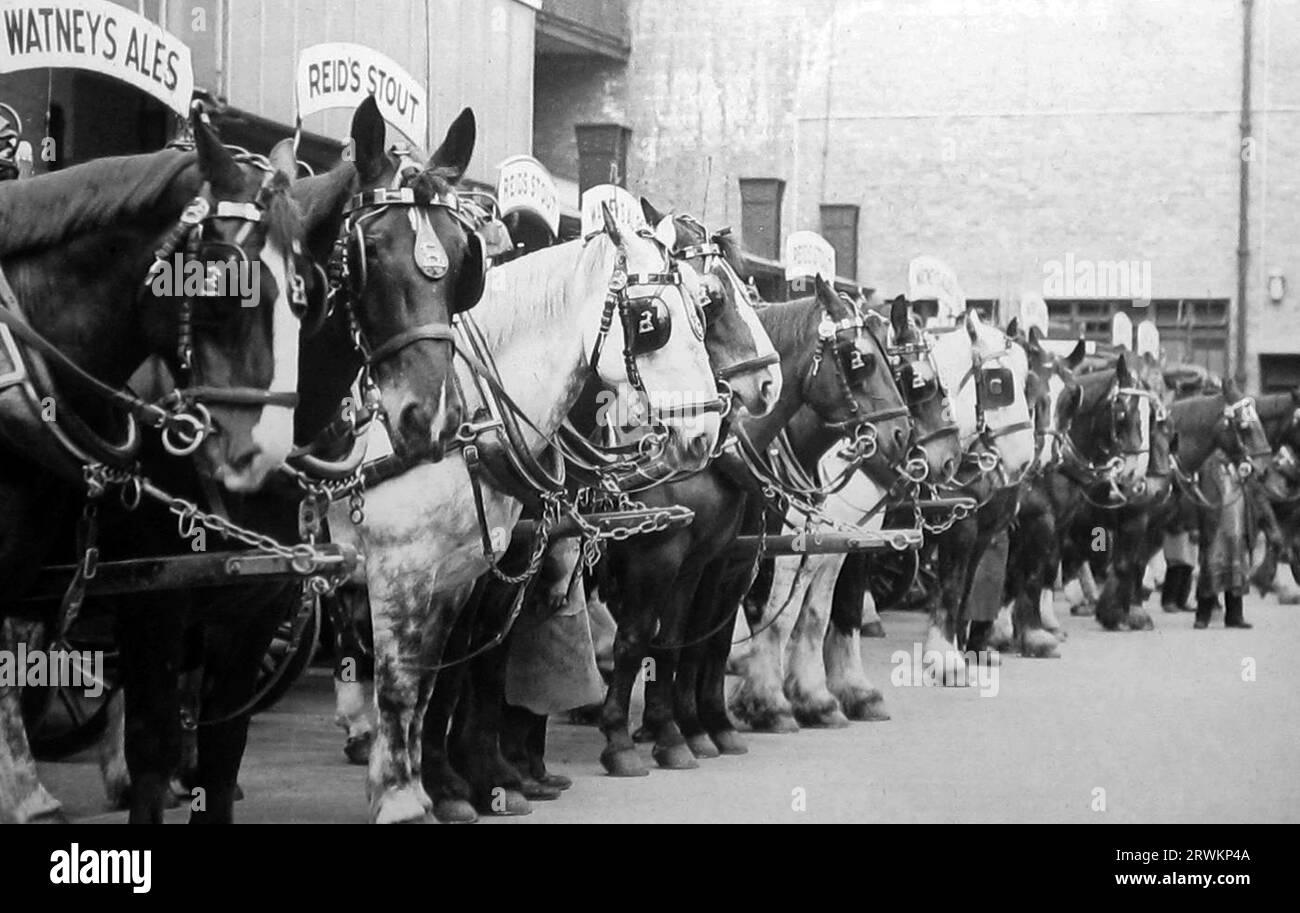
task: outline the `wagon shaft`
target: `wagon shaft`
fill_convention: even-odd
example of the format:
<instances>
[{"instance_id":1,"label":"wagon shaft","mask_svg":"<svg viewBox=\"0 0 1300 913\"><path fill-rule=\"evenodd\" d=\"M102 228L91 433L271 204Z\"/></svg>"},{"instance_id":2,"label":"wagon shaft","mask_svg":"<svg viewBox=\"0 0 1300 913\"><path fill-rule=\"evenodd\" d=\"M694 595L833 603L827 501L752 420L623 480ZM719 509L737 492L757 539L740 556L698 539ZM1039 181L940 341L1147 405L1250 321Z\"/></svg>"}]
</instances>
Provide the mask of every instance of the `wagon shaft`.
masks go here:
<instances>
[{"instance_id":1,"label":"wagon shaft","mask_svg":"<svg viewBox=\"0 0 1300 913\"><path fill-rule=\"evenodd\" d=\"M755 535L738 536L730 548L734 553L750 553L761 548L764 554L779 555L814 554L834 554L854 552L892 552L915 550L923 544L923 532L910 528L867 530L849 533L841 532L805 533L763 537Z\"/></svg>"},{"instance_id":2,"label":"wagon shaft","mask_svg":"<svg viewBox=\"0 0 1300 913\"><path fill-rule=\"evenodd\" d=\"M300 580L319 572L341 577L350 575L358 564L357 552L349 546L331 543L315 547L321 557L306 572L294 566L294 560L284 557L250 551L233 551L108 562L100 562L93 577L85 583L89 595L104 595L210 586L229 586L275 579ZM61 598L71 581L75 565L45 567L25 601Z\"/></svg>"}]
</instances>

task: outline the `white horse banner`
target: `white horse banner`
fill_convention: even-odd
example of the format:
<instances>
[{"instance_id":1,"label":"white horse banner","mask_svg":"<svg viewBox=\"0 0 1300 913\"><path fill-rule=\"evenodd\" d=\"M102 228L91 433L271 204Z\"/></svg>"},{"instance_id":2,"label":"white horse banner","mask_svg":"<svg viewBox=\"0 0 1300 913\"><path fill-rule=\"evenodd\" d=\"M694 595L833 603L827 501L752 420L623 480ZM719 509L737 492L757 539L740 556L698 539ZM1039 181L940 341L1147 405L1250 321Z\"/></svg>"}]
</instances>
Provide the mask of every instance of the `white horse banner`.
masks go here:
<instances>
[{"instance_id":1,"label":"white horse banner","mask_svg":"<svg viewBox=\"0 0 1300 913\"><path fill-rule=\"evenodd\" d=\"M806 278L812 278L818 275L829 282L834 280L836 273L836 259L834 247L820 235L811 231L797 231L788 236L784 248L785 274L787 281Z\"/></svg>"},{"instance_id":2,"label":"white horse banner","mask_svg":"<svg viewBox=\"0 0 1300 913\"><path fill-rule=\"evenodd\" d=\"M47 68L71 68L91 71L122 81L140 89L183 116L189 112L194 83L190 49L184 42L147 18L106 0L0 0L0 73Z\"/></svg>"},{"instance_id":3,"label":"white horse banner","mask_svg":"<svg viewBox=\"0 0 1300 913\"><path fill-rule=\"evenodd\" d=\"M296 98L299 118L332 108L354 108L370 96L374 96L381 115L416 145L427 142L428 109L425 88L398 64L385 55L367 46L350 43L323 43L304 48L299 56L296 79Z\"/></svg>"},{"instance_id":4,"label":"white horse banner","mask_svg":"<svg viewBox=\"0 0 1300 913\"><path fill-rule=\"evenodd\" d=\"M909 264L908 275L908 299L912 301L934 299L938 305L937 319L944 322L951 322L963 315L966 309L966 298L953 270L944 262L932 256L915 257Z\"/></svg>"}]
</instances>

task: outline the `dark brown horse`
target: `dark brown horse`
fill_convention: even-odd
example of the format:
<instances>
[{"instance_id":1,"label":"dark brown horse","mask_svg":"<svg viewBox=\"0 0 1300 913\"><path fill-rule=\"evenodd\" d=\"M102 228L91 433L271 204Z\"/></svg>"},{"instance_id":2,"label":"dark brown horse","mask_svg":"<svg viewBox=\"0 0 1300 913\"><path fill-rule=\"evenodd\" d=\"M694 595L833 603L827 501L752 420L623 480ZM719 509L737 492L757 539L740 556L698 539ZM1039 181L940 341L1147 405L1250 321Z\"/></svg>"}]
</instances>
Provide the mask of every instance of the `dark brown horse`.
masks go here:
<instances>
[{"instance_id":1,"label":"dark brown horse","mask_svg":"<svg viewBox=\"0 0 1300 913\"><path fill-rule=\"evenodd\" d=\"M98 161L46 176L0 185L0 263L7 330L25 351L26 377L12 375L0 399L0 575L6 597L0 616L8 616L46 561L81 492L98 493L130 466L141 445L139 422L159 427L172 451L197 452L204 477L235 493L257 489L292 447L292 408L296 399L297 357L292 245L300 229L287 194L293 157L274 162L231 154L197 111L192 120L194 152L176 150ZM0 695L4 737L0 751L0 817L38 818L59 811L35 779L12 688ZM163 404L148 404L121 388L150 354L163 359L184 388ZM193 264L203 276L239 277L241 287L187 289L183 280ZM20 367L12 350L3 355L9 369Z\"/></svg>"},{"instance_id":2,"label":"dark brown horse","mask_svg":"<svg viewBox=\"0 0 1300 913\"><path fill-rule=\"evenodd\" d=\"M758 313L782 358L783 390L775 408L766 417L740 422L738 443L747 456L726 454L699 476L647 492L647 504L686 504L696 516L689 529L648 535L626 543L611 543L600 572L601 590L618 622L614 675L600 718L607 745L600 759L611 776L645 775L628 729L628 706L636 679L645 677L647 692L645 727L655 740L654 758L664 768L695 767L695 757L745 750L726 712L723 673L732 635L732 620L753 578L754 558L735 559L727 553L737 534L760 532L766 507L761 484L747 468L755 458L760 462L780 431L801 408L808 405L820 419L813 440L791 441L801 459L815 459L847 434L853 437L870 425L883 458L896 462L904 453L911 432L908 413L878 339L864 327L855 309L819 278L815 297L764 308Z\"/></svg>"}]
</instances>

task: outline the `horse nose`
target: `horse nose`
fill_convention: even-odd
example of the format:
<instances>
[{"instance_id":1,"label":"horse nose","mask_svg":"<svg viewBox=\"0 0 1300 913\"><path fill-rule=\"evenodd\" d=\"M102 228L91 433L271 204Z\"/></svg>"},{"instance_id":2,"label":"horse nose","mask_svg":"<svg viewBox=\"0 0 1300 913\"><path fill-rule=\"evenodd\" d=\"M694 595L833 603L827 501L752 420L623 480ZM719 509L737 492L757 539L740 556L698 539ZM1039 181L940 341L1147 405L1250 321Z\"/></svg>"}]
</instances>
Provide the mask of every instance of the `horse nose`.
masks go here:
<instances>
[{"instance_id":1,"label":"horse nose","mask_svg":"<svg viewBox=\"0 0 1300 913\"><path fill-rule=\"evenodd\" d=\"M765 380L760 386L760 396L764 403L770 404L774 403L777 398L777 390L776 383L771 380Z\"/></svg>"},{"instance_id":2,"label":"horse nose","mask_svg":"<svg viewBox=\"0 0 1300 913\"><path fill-rule=\"evenodd\" d=\"M956 470L956 460L953 458L948 458L942 465L943 478L946 480L952 478Z\"/></svg>"},{"instance_id":3,"label":"horse nose","mask_svg":"<svg viewBox=\"0 0 1300 913\"><path fill-rule=\"evenodd\" d=\"M262 454L263 448L257 443L249 440L240 445L232 445L232 449L228 452L227 461L234 474L242 475L251 469L255 460Z\"/></svg>"},{"instance_id":4,"label":"horse nose","mask_svg":"<svg viewBox=\"0 0 1300 913\"><path fill-rule=\"evenodd\" d=\"M429 410L421 403L417 401L412 401L405 404L400 410L398 424L398 430L402 437L408 441L428 441L432 436L432 417Z\"/></svg>"}]
</instances>

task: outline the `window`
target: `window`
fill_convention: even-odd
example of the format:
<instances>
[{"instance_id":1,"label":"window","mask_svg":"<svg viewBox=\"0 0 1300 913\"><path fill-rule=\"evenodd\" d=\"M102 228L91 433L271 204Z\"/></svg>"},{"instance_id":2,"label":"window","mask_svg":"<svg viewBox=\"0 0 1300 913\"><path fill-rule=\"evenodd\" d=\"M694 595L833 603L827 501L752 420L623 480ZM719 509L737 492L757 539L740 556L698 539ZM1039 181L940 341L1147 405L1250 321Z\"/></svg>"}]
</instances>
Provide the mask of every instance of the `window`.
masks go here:
<instances>
[{"instance_id":1,"label":"window","mask_svg":"<svg viewBox=\"0 0 1300 913\"><path fill-rule=\"evenodd\" d=\"M743 178L739 180L742 206L742 239L746 249L757 255L774 261L780 259L781 229L781 211L785 182L774 178Z\"/></svg>"},{"instance_id":2,"label":"window","mask_svg":"<svg viewBox=\"0 0 1300 913\"><path fill-rule=\"evenodd\" d=\"M1111 320L1114 314L1122 311L1128 314L1135 326L1146 319L1153 319L1160 333L1161 343L1169 362L1196 364L1221 375L1227 370L1227 351L1229 332L1229 299L1153 299L1146 307L1137 307L1131 299L1053 299L1047 301L1053 337L1078 337L1108 343L1111 338Z\"/></svg>"},{"instance_id":3,"label":"window","mask_svg":"<svg viewBox=\"0 0 1300 913\"><path fill-rule=\"evenodd\" d=\"M1264 394L1289 392L1300 386L1300 356L1291 354L1263 354L1259 356L1260 370L1260 382Z\"/></svg>"},{"instance_id":4,"label":"window","mask_svg":"<svg viewBox=\"0 0 1300 913\"><path fill-rule=\"evenodd\" d=\"M821 234L835 250L837 271L841 277L857 280L857 262L859 206L850 204L824 204L820 207L821 227Z\"/></svg>"}]
</instances>

